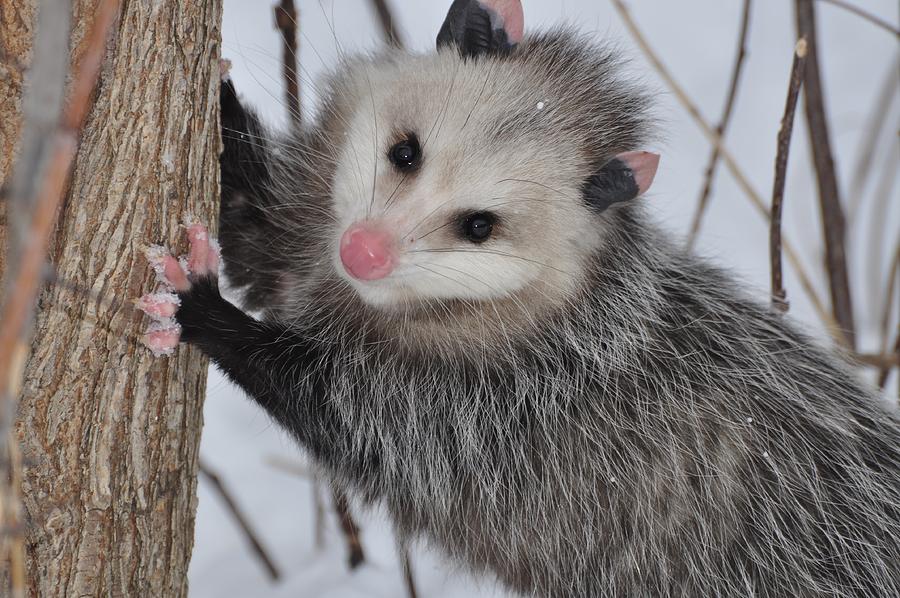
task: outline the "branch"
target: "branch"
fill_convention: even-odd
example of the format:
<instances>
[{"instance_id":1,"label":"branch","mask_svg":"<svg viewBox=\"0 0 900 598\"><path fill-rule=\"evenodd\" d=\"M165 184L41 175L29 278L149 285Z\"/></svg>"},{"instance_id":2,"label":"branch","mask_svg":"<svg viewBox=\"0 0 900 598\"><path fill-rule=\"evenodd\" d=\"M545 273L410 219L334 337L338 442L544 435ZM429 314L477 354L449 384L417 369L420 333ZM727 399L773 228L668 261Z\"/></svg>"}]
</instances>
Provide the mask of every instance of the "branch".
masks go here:
<instances>
[{"instance_id":1,"label":"branch","mask_svg":"<svg viewBox=\"0 0 900 598\"><path fill-rule=\"evenodd\" d=\"M884 390L892 368L900 367L900 326L898 326L897 338L893 350L893 361L886 359L881 366L878 381L878 385L879 389Z\"/></svg>"},{"instance_id":2,"label":"branch","mask_svg":"<svg viewBox=\"0 0 900 598\"><path fill-rule=\"evenodd\" d=\"M807 41L802 37L796 44L791 70L789 86L785 109L777 139L777 149L770 227L771 282L773 307L783 312L787 312L788 306L783 282L782 261L782 233L781 228L784 194L789 154L797 103L803 80L807 50Z\"/></svg>"},{"instance_id":3,"label":"branch","mask_svg":"<svg viewBox=\"0 0 900 598\"><path fill-rule=\"evenodd\" d=\"M871 172L878 143L884 132L892 137L895 132L890 130L894 127L886 126L885 122L890 113L890 109L900 87L900 54L896 54L889 68L887 75L883 81L875 103L868 117L863 133L860 137L860 149L856 158L853 170L854 174L849 188L853 190L854 194L850 201L848 212L848 230L852 233L860 207L865 197L866 184Z\"/></svg>"},{"instance_id":4,"label":"branch","mask_svg":"<svg viewBox=\"0 0 900 598\"><path fill-rule=\"evenodd\" d=\"M336 485L332 484L332 493L335 509L340 521L340 525L346 539L348 552L348 565L352 571L365 561L365 555L360 541L359 532L359 528L353 519L349 509L349 502L346 495Z\"/></svg>"},{"instance_id":5,"label":"branch","mask_svg":"<svg viewBox=\"0 0 900 598\"><path fill-rule=\"evenodd\" d=\"M296 126L301 125L302 117L298 79L297 20L297 11L293 0L281 0L280 4L274 7L276 25L282 38L282 75L285 82L285 100L292 123Z\"/></svg>"},{"instance_id":6,"label":"branch","mask_svg":"<svg viewBox=\"0 0 900 598\"><path fill-rule=\"evenodd\" d=\"M886 353L890 335L890 324L894 303L895 292L900 274L900 240L898 240L889 272L885 305L881 320L882 337L881 346L881 354ZM887 364L880 365L879 384L879 388L883 389L885 387L890 370L893 365ZM900 361L900 347L895 347L894 353ZM898 330L898 343L900 343L900 330Z\"/></svg>"},{"instance_id":7,"label":"branch","mask_svg":"<svg viewBox=\"0 0 900 598\"><path fill-rule=\"evenodd\" d=\"M804 76L806 116L817 178L826 254L827 269L834 317L846 339L846 344L852 349L856 345L854 320L845 245L845 221L840 199L828 124L824 104L824 94L818 60L818 49L815 16L815 6L813 0L796 0L796 10L798 35L807 39L808 45L807 65Z\"/></svg>"},{"instance_id":8,"label":"branch","mask_svg":"<svg viewBox=\"0 0 900 598\"><path fill-rule=\"evenodd\" d=\"M214 490L222 499L226 507L250 544L254 552L265 568L271 580L276 581L280 578L280 574L273 561L269 556L248 521L240 510L236 502L223 483L220 477L201 460L199 466L199 473L211 483Z\"/></svg>"},{"instance_id":9,"label":"branch","mask_svg":"<svg viewBox=\"0 0 900 598\"><path fill-rule=\"evenodd\" d=\"M722 116L716 130L719 136L724 138L729 123L731 118L746 54L746 45L749 29L751 6L751 0L744 0L740 33L734 65L732 71L730 86ZM705 183L699 199L697 207L688 238L687 245L689 249L693 248L697 239L712 191L712 187L720 157L719 146L714 146L705 175Z\"/></svg>"},{"instance_id":10,"label":"branch","mask_svg":"<svg viewBox=\"0 0 900 598\"><path fill-rule=\"evenodd\" d=\"M860 17L881 28L891 33L895 36L900 37L900 31L886 21L843 0L819 0L821 1L841 8L855 14Z\"/></svg>"},{"instance_id":11,"label":"branch","mask_svg":"<svg viewBox=\"0 0 900 598\"><path fill-rule=\"evenodd\" d=\"M754 189L733 156L724 145L722 138L706 121L694 103L675 80L649 45L630 15L622 0L611 0L614 6L639 47L653 66L713 145L719 148L722 159L743 192L760 214L768 221L770 217L769 209L759 193ZM801 285L816 312L828 331L837 342L844 343L844 336L836 333L836 324L830 313L826 310L793 246L786 237L782 241L785 255L794 268Z\"/></svg>"},{"instance_id":12,"label":"branch","mask_svg":"<svg viewBox=\"0 0 900 598\"><path fill-rule=\"evenodd\" d=\"M418 593L412 568L411 559L408 548L404 545L398 542L397 547L398 554L400 561L408 598L418 598Z\"/></svg>"},{"instance_id":13,"label":"branch","mask_svg":"<svg viewBox=\"0 0 900 598\"><path fill-rule=\"evenodd\" d=\"M386 0L372 0L372 4L377 14L384 39L389 45L402 50L405 46L404 42L396 28L392 10Z\"/></svg>"}]
</instances>

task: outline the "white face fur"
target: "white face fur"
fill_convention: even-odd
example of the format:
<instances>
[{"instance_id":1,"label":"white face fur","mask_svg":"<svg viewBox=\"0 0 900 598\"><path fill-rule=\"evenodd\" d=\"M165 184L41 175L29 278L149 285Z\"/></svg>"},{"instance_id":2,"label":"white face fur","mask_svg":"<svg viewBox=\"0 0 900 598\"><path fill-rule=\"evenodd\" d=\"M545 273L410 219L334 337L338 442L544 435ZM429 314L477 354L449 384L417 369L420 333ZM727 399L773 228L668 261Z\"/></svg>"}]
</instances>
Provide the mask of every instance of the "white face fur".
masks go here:
<instances>
[{"instance_id":1,"label":"white face fur","mask_svg":"<svg viewBox=\"0 0 900 598\"><path fill-rule=\"evenodd\" d=\"M587 171L587 159L558 132L556 116L566 109L557 90L547 89L539 74L496 58L464 62L454 50L379 64L361 63L354 67L343 91L351 108L344 119L346 128L333 184L333 206L337 222L333 246L333 266L366 303L388 308L422 301L456 299L481 301L510 299L561 302L580 285L588 256L596 249L602 236L601 221L581 200L581 187ZM342 238L349 228L360 225L386 234L391 255L390 273L368 281L350 274L341 253ZM391 148L415 135L420 149L415 167L403 169L391 159ZM482 225L486 215L494 220L489 236L479 243L466 236L466 219L479 218Z\"/></svg>"}]
</instances>

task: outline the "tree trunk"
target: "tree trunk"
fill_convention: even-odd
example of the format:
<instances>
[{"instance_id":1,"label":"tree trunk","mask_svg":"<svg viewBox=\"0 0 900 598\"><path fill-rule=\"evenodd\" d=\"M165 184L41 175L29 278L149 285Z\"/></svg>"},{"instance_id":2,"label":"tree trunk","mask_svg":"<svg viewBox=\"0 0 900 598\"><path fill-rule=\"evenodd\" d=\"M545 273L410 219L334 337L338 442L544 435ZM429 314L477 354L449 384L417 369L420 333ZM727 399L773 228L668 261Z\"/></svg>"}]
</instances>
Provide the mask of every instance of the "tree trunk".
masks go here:
<instances>
[{"instance_id":1,"label":"tree trunk","mask_svg":"<svg viewBox=\"0 0 900 598\"><path fill-rule=\"evenodd\" d=\"M193 540L198 454L207 363L197 350L183 349L167 360L154 359L138 342L146 323L133 308L131 300L156 287L141 248L155 242L173 247L182 240L178 222L188 210L212 225L218 200L218 64L222 2L124 1L112 36L48 259L61 282L43 291L16 425L24 461L23 498L28 568L28 591L31 596L185 596L186 576ZM11 152L19 132L21 80L17 66L28 64L34 19L33 0L0 1L0 178L9 176ZM76 62L99 0L75 1L72 54Z\"/></svg>"}]
</instances>

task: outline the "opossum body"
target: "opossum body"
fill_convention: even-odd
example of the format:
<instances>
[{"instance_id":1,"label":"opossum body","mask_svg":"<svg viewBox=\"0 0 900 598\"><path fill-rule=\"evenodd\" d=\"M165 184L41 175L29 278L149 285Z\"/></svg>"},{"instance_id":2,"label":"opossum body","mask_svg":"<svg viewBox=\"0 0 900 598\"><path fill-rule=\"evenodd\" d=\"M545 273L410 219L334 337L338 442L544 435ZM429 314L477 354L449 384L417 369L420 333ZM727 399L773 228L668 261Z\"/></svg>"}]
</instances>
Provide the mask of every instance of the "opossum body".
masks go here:
<instances>
[{"instance_id":1,"label":"opossum body","mask_svg":"<svg viewBox=\"0 0 900 598\"><path fill-rule=\"evenodd\" d=\"M647 98L619 75L614 54L567 31L523 38L521 4L508 0L457 0L441 32L437 53L423 56L398 52L346 61L330 78L319 123L282 139L270 138L224 82L221 235L226 273L263 318L256 320L222 298L216 282L217 253L200 225L190 224L190 275L173 258L157 253L153 258L181 304L160 295L142 304L155 318L176 320L149 333L147 343L164 352L181 340L198 346L297 440L341 483L367 500L382 501L408 537L425 537L468 567L490 573L522 595L614 597L633 596L900 596L900 424L841 360L815 345L784 319L745 297L725 274L675 247L642 216L640 195L651 184L657 157L637 151L651 137Z\"/></svg>"}]
</instances>

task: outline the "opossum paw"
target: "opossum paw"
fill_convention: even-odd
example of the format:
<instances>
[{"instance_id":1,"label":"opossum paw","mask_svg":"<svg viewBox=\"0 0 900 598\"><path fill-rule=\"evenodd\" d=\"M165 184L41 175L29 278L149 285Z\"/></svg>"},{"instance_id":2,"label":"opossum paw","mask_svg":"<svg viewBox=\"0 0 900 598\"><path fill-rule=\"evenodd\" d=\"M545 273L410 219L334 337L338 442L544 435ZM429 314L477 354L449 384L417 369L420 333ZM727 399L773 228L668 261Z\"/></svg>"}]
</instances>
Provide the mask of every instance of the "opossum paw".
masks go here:
<instances>
[{"instance_id":1,"label":"opossum paw","mask_svg":"<svg viewBox=\"0 0 900 598\"><path fill-rule=\"evenodd\" d=\"M204 281L203 287L216 286L215 280L217 276L220 256L220 249L215 239L211 238L206 227L191 216L185 216L184 223L190 246L188 256L176 260L164 247L156 246L146 248L145 253L163 288L155 293L145 295L136 302L136 307L154 319L143 338L144 343L156 356L172 354L182 338L182 327L179 321L179 310L182 305L182 298L190 294L196 282Z\"/></svg>"}]
</instances>

